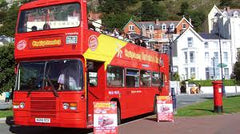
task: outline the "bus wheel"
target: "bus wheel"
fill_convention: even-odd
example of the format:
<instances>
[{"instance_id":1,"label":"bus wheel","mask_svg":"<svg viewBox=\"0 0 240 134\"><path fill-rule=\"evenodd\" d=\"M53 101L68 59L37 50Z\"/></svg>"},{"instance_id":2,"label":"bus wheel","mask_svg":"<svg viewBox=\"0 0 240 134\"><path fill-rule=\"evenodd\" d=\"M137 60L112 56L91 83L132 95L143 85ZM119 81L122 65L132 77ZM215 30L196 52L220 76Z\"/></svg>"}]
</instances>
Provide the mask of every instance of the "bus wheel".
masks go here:
<instances>
[{"instance_id":1,"label":"bus wheel","mask_svg":"<svg viewBox=\"0 0 240 134\"><path fill-rule=\"evenodd\" d=\"M121 111L119 106L117 106L117 124L120 125L121 123Z\"/></svg>"}]
</instances>

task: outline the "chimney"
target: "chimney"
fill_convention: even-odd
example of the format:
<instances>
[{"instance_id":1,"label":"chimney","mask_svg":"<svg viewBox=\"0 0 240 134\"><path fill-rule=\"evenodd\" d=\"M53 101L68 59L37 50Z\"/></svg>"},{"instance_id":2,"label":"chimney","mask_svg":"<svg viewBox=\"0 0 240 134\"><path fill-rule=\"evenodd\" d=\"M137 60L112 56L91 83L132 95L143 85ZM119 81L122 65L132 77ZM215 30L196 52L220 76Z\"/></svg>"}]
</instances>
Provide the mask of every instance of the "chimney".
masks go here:
<instances>
[{"instance_id":1,"label":"chimney","mask_svg":"<svg viewBox=\"0 0 240 134\"><path fill-rule=\"evenodd\" d=\"M192 21L190 17L189 18L190 25L192 22Z\"/></svg>"}]
</instances>

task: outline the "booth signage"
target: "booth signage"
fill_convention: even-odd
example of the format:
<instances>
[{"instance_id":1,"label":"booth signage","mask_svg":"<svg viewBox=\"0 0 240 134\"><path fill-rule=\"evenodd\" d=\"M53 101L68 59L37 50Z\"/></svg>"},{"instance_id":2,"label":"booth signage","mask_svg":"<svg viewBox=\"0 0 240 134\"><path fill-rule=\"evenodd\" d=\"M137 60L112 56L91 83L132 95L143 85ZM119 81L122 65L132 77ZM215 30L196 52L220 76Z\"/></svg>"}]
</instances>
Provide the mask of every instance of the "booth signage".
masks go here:
<instances>
[{"instance_id":1,"label":"booth signage","mask_svg":"<svg viewBox=\"0 0 240 134\"><path fill-rule=\"evenodd\" d=\"M117 116L117 104L116 102L104 101L102 102L94 102L94 134L116 134L118 133Z\"/></svg>"},{"instance_id":2,"label":"booth signage","mask_svg":"<svg viewBox=\"0 0 240 134\"><path fill-rule=\"evenodd\" d=\"M157 120L158 122L163 121L169 121L173 122L174 121L173 116L173 107L172 100L171 96L158 96L157 99Z\"/></svg>"}]
</instances>

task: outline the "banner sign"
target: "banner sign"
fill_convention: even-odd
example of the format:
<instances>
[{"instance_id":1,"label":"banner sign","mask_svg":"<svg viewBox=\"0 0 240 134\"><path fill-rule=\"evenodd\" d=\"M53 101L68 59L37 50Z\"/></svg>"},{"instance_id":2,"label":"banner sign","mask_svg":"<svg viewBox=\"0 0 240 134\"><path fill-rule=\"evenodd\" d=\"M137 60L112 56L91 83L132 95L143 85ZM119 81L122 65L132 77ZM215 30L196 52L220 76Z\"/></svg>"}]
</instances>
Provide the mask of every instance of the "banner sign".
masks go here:
<instances>
[{"instance_id":1,"label":"banner sign","mask_svg":"<svg viewBox=\"0 0 240 134\"><path fill-rule=\"evenodd\" d=\"M32 39L29 41L30 47L30 48L34 49L43 48L55 47L59 47L63 45L62 37L50 37L48 38Z\"/></svg>"},{"instance_id":2,"label":"banner sign","mask_svg":"<svg viewBox=\"0 0 240 134\"><path fill-rule=\"evenodd\" d=\"M170 96L158 96L157 99L157 120L158 122L163 121L169 121L173 122L174 121L173 116L173 110L172 97Z\"/></svg>"},{"instance_id":3,"label":"banner sign","mask_svg":"<svg viewBox=\"0 0 240 134\"><path fill-rule=\"evenodd\" d=\"M106 101L100 102L94 102L94 134L116 134L118 133L117 116L117 103L115 102Z\"/></svg>"}]
</instances>

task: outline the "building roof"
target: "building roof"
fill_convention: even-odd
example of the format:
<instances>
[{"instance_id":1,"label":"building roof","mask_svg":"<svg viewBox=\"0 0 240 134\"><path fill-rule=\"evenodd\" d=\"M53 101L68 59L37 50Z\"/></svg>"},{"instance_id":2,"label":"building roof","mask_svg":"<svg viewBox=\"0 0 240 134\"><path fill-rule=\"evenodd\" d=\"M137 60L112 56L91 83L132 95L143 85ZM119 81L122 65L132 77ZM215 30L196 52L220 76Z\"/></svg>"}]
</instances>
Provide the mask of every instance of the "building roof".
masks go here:
<instances>
[{"instance_id":1,"label":"building roof","mask_svg":"<svg viewBox=\"0 0 240 134\"><path fill-rule=\"evenodd\" d=\"M149 29L150 24L151 25L155 27L154 28L155 30L160 29L162 29L162 25L166 25L166 27L168 27L172 24L174 24L174 27L176 27L179 22L180 21L142 21L140 22L135 22L141 27L145 27L143 28Z\"/></svg>"},{"instance_id":2,"label":"building roof","mask_svg":"<svg viewBox=\"0 0 240 134\"><path fill-rule=\"evenodd\" d=\"M136 39L138 39L149 40L150 38L140 35L133 33L129 34L131 37L131 38L135 40Z\"/></svg>"},{"instance_id":3,"label":"building roof","mask_svg":"<svg viewBox=\"0 0 240 134\"><path fill-rule=\"evenodd\" d=\"M206 39L219 39L219 38L218 34L215 34L203 33L198 34L203 38ZM220 36L220 39L224 39L224 38Z\"/></svg>"},{"instance_id":4,"label":"building roof","mask_svg":"<svg viewBox=\"0 0 240 134\"><path fill-rule=\"evenodd\" d=\"M223 14L226 13L227 16L234 16L235 11L237 14L238 12L238 17L240 14L240 9L230 9L230 7L226 7L228 8L220 9Z\"/></svg>"}]
</instances>

